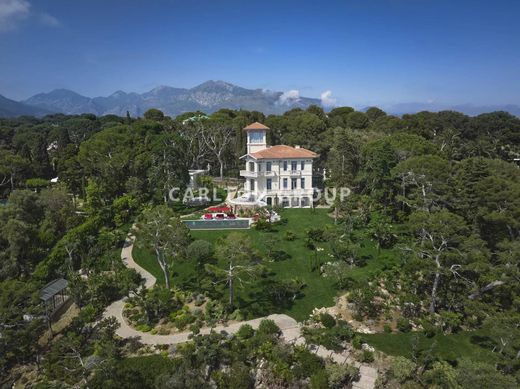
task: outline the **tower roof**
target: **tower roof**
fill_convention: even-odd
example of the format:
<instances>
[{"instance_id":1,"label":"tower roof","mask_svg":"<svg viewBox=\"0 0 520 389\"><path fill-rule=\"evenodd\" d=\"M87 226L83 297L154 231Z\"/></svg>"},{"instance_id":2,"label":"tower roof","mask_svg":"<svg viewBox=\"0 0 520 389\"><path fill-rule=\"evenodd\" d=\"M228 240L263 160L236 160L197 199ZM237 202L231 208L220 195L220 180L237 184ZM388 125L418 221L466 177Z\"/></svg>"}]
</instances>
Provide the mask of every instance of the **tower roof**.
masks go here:
<instances>
[{"instance_id":1,"label":"tower roof","mask_svg":"<svg viewBox=\"0 0 520 389\"><path fill-rule=\"evenodd\" d=\"M255 122L249 125L244 128L245 131L254 130L269 130L269 127L266 126L258 122Z\"/></svg>"}]
</instances>

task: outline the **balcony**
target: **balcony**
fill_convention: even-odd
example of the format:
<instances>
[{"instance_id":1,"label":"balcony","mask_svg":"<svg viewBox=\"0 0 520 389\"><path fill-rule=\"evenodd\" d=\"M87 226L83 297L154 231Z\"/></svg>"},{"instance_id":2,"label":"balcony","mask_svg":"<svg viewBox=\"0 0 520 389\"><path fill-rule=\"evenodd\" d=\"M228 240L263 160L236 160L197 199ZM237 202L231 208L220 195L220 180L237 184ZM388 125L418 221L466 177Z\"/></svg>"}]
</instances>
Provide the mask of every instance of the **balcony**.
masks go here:
<instances>
[{"instance_id":1,"label":"balcony","mask_svg":"<svg viewBox=\"0 0 520 389\"><path fill-rule=\"evenodd\" d=\"M240 176L248 178L268 177L273 177L276 175L274 171L261 171L261 172L246 170L240 170Z\"/></svg>"},{"instance_id":2,"label":"balcony","mask_svg":"<svg viewBox=\"0 0 520 389\"><path fill-rule=\"evenodd\" d=\"M258 172L254 171L246 170L240 170L240 176L248 178L257 178L258 176Z\"/></svg>"},{"instance_id":3,"label":"balcony","mask_svg":"<svg viewBox=\"0 0 520 389\"><path fill-rule=\"evenodd\" d=\"M301 176L301 170L292 170L289 172L290 176L295 177L297 177Z\"/></svg>"}]
</instances>

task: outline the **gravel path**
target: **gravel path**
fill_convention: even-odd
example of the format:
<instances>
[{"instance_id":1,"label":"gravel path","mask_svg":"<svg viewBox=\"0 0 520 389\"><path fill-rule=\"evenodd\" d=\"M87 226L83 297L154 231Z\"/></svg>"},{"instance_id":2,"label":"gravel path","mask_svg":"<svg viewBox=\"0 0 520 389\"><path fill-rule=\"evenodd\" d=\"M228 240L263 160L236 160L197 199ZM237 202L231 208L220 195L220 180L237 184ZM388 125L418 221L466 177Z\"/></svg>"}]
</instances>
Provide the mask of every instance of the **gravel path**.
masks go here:
<instances>
[{"instance_id":1,"label":"gravel path","mask_svg":"<svg viewBox=\"0 0 520 389\"><path fill-rule=\"evenodd\" d=\"M170 335L161 335L138 331L129 325L123 317L123 310L126 298L116 301L107 307L103 315L106 318L111 317L115 317L120 325L116 332L121 338L139 337L141 342L149 345L172 344L182 343L188 341L191 332L182 332ZM270 319L274 321L281 330L284 340L296 344L305 344L304 338L301 335L299 324L292 318L284 314L275 314L265 317L224 325L217 326L213 328L205 327L200 330L200 334L207 334L212 331L219 332L225 331L227 333L233 334L237 332L240 327L245 324L250 324L255 330L263 319ZM354 389L374 389L377 376L377 370L371 366L363 365L353 360L350 356L348 352L340 353L336 353L323 347L319 347L312 351L319 356L325 358L330 358L339 364L350 363L360 368L360 379L352 384ZM130 232L125 241L121 254L121 259L127 267L135 269L145 280L144 287L149 288L153 287L156 282L156 278L143 268L136 264L132 256L132 252L135 236Z\"/></svg>"}]
</instances>

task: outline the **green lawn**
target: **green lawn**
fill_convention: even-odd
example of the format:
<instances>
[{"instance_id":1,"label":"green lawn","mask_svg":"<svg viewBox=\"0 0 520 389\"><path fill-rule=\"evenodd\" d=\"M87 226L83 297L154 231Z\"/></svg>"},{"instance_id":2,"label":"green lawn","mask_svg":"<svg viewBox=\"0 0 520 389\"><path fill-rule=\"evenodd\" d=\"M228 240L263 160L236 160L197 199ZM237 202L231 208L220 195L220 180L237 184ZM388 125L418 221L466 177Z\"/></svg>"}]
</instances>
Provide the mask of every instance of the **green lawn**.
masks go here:
<instances>
[{"instance_id":1,"label":"green lawn","mask_svg":"<svg viewBox=\"0 0 520 389\"><path fill-rule=\"evenodd\" d=\"M237 299L241 309L247 311L249 315L255 316L278 312L288 314L298 320L306 319L315 307L330 306L334 304L334 298L339 292L331 280L320 276L318 271L310 272L310 262L314 256L314 252L305 247L306 229L319 227L324 228L334 228L333 219L328 216L326 209L285 209L281 215L288 220L287 224L277 226L276 231L270 232L259 231L255 229L239 231L250 237L254 246L262 256L266 257L266 242L270 242L289 255L288 259L277 262L264 262L271 275L266 279L256 280L243 286L237 290ZM304 281L306 285L303 291L304 296L296 300L289 306L282 307L271 304L266 300L265 292L268 287L268 279L279 280L298 278ZM384 255L386 251L378 253L372 241L368 240L363 242L361 254L369 258L366 265L352 270L352 278L357 280L364 281L374 272L388 266L397 259L394 255ZM196 271L194 261L187 260L173 265L172 285L177 285L183 289L196 290ZM164 277L152 253L143 250L135 249L133 254L136 262L149 271L158 279L160 283L164 283ZM204 239L215 244L219 238L224 238L233 231L227 230L191 231L192 239ZM320 262L325 262L329 260L329 243L325 242L317 245L325 249L318 254ZM295 241L288 241L283 238L286 231L292 231L296 236ZM223 290L221 298L225 298Z\"/></svg>"},{"instance_id":2,"label":"green lawn","mask_svg":"<svg viewBox=\"0 0 520 389\"><path fill-rule=\"evenodd\" d=\"M468 358L472 360L491 363L496 360L496 355L492 353L489 349L482 346L486 341L486 334L481 330L470 332L463 332L447 335L438 334L431 338L426 337L423 333L396 333L392 334L382 333L368 335L364 333L362 336L363 340L386 354L396 356L403 356L411 359L415 349L421 352L431 349L434 356L445 359L454 357L458 359L463 358Z\"/></svg>"}]
</instances>

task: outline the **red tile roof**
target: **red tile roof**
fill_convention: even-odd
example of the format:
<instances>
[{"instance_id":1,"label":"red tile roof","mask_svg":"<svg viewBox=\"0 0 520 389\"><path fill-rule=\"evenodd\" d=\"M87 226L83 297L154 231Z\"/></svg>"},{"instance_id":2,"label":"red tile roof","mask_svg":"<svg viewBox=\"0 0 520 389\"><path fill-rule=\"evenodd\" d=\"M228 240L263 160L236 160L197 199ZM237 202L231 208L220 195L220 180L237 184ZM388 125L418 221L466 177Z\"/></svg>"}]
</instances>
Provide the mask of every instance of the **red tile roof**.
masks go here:
<instances>
[{"instance_id":1,"label":"red tile roof","mask_svg":"<svg viewBox=\"0 0 520 389\"><path fill-rule=\"evenodd\" d=\"M266 126L258 122L255 122L245 127L244 130L248 131L249 130L269 130L269 127Z\"/></svg>"},{"instance_id":2,"label":"red tile roof","mask_svg":"<svg viewBox=\"0 0 520 389\"><path fill-rule=\"evenodd\" d=\"M319 155L307 149L301 148L295 148L290 146L282 145L277 145L249 154L256 159L268 159L291 158L315 158Z\"/></svg>"}]
</instances>

